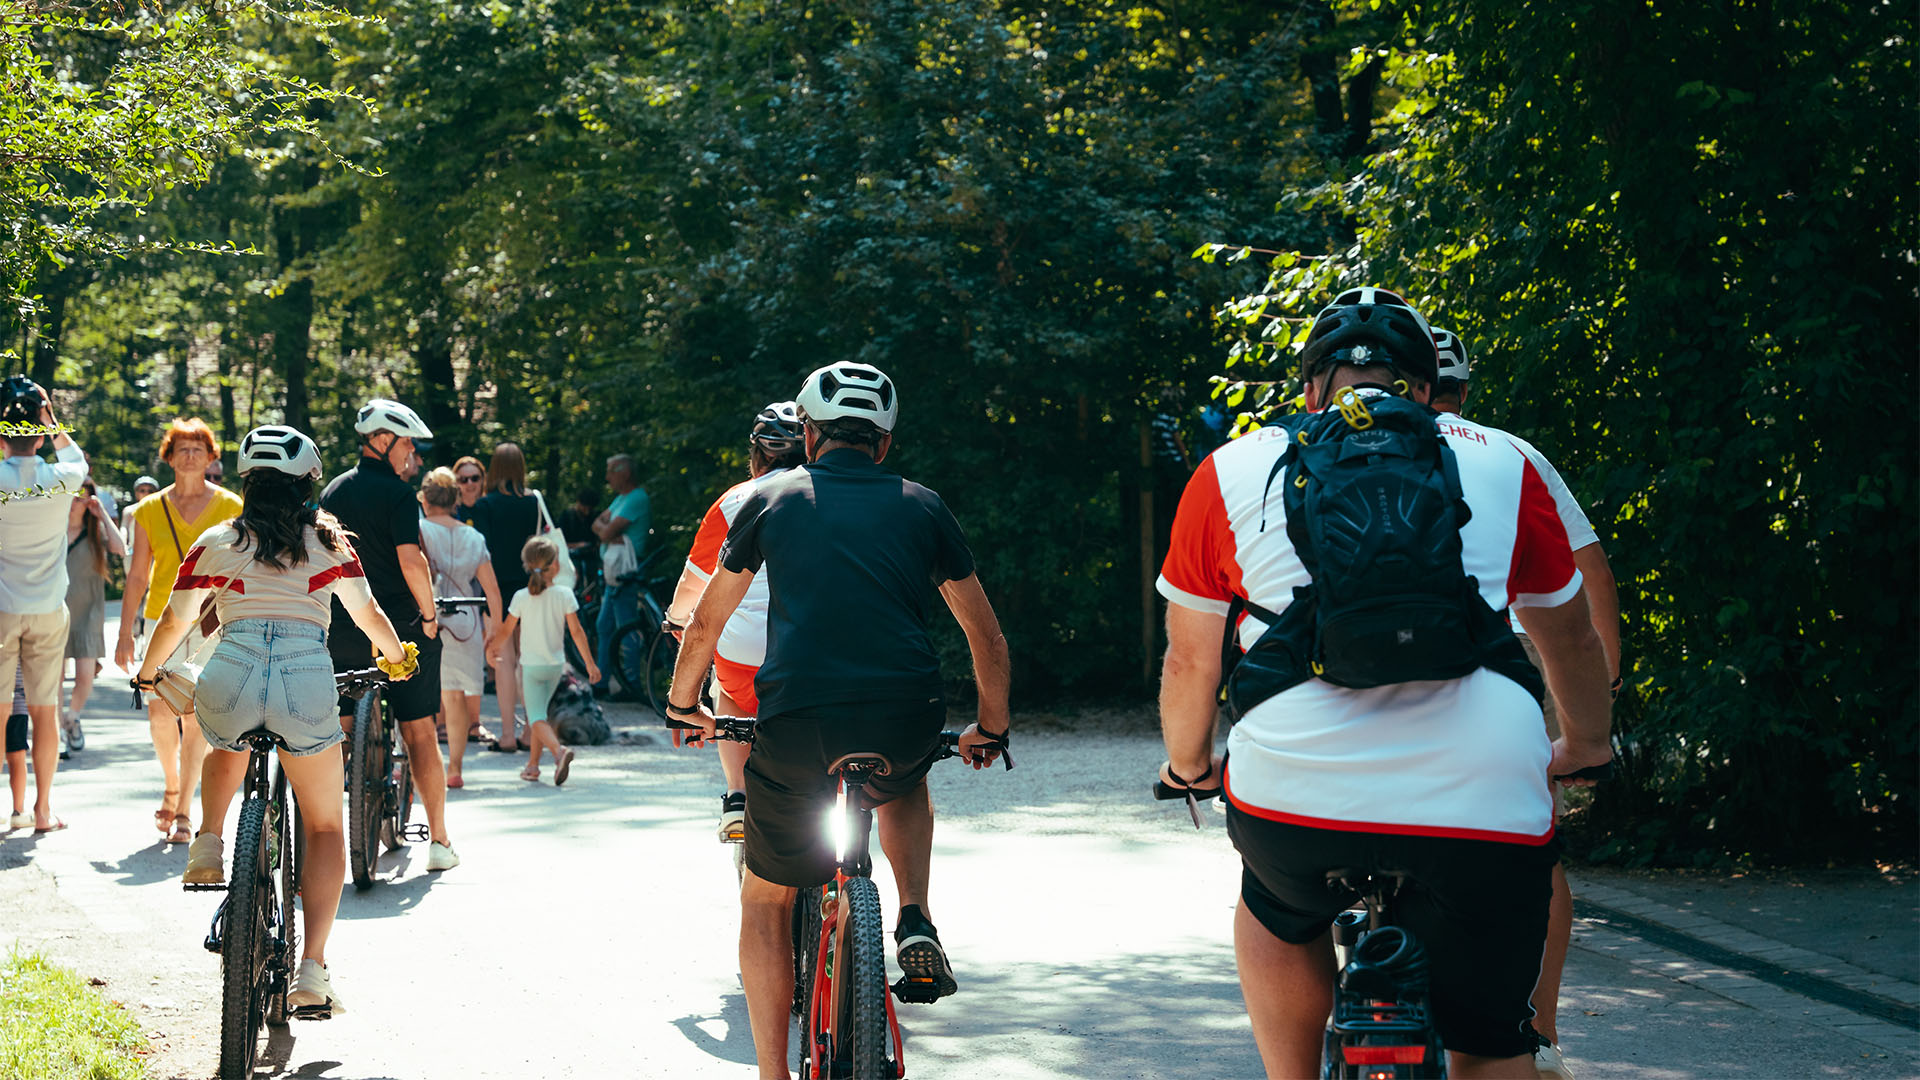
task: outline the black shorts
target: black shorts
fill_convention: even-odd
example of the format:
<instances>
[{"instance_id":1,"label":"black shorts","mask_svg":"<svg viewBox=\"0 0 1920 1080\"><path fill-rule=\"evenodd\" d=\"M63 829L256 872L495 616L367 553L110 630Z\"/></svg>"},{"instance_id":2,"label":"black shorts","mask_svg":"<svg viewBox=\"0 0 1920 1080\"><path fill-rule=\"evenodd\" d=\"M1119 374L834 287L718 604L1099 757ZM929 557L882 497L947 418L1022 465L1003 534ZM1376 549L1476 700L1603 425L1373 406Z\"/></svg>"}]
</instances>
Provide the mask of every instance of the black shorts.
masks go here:
<instances>
[{"instance_id":1,"label":"black shorts","mask_svg":"<svg viewBox=\"0 0 1920 1080\"><path fill-rule=\"evenodd\" d=\"M437 636L429 640L422 631L422 622L416 614L410 621L394 626L401 641L414 641L418 647L418 671L408 680L388 683L385 691L393 717L403 722L435 717L442 708L440 670L441 644ZM372 643L351 620L336 619L329 629L328 646L335 672L362 670L375 666ZM339 699L340 714L344 716L354 715L359 699L342 695Z\"/></svg>"},{"instance_id":2,"label":"black shorts","mask_svg":"<svg viewBox=\"0 0 1920 1080\"><path fill-rule=\"evenodd\" d=\"M1552 868L1558 860L1558 841L1537 846L1476 840L1323 830L1267 820L1228 805L1228 832L1243 861L1242 900L1260 924L1285 942L1305 945L1327 931L1333 917L1356 899L1351 893L1328 887L1325 874L1331 869L1396 870L1412 875L1413 885L1396 899L1396 921L1423 942L1430 958L1432 1010L1436 1026L1447 1049L1494 1058L1532 1054L1536 1042L1526 1027L1534 1015L1528 1001L1538 980L1546 934Z\"/></svg>"},{"instance_id":3,"label":"black shorts","mask_svg":"<svg viewBox=\"0 0 1920 1080\"><path fill-rule=\"evenodd\" d=\"M806 889L831 881L836 868L834 851L826 836L825 815L837 797L837 780L826 772L830 763L848 753L869 751L885 755L894 766L886 776L873 776L866 788L869 804L878 805L918 789L938 752L947 710L941 701L826 706L760 718L745 772L745 862L755 875L776 884Z\"/></svg>"}]
</instances>

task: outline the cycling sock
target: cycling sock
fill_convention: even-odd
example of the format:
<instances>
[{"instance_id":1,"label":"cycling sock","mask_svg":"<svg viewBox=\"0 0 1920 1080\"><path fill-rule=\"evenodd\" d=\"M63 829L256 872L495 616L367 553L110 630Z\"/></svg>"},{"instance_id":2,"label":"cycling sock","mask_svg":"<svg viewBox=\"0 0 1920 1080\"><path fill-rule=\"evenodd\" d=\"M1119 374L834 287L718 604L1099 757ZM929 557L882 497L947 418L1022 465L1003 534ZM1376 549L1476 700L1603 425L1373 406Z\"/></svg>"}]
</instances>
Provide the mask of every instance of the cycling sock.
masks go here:
<instances>
[{"instance_id":1,"label":"cycling sock","mask_svg":"<svg viewBox=\"0 0 1920 1080\"><path fill-rule=\"evenodd\" d=\"M938 938L937 931L920 906L916 905L907 905L902 907L897 921L895 933L896 939L905 936L921 935Z\"/></svg>"}]
</instances>

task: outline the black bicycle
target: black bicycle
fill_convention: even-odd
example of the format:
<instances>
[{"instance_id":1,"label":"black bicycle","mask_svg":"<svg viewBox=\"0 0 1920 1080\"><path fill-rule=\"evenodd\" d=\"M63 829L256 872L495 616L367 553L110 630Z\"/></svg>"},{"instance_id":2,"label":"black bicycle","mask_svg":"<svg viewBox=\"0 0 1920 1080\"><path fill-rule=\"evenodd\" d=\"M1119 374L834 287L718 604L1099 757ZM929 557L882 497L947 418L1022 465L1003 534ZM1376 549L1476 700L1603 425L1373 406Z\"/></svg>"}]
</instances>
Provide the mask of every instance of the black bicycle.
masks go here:
<instances>
[{"instance_id":1,"label":"black bicycle","mask_svg":"<svg viewBox=\"0 0 1920 1080\"><path fill-rule=\"evenodd\" d=\"M322 1020L331 1016L331 1007L324 1004L289 1010L288 999L299 960L299 930L295 910L305 853L304 832L285 772L277 767L276 751L286 749L281 737L263 728L241 737L250 749L228 883L186 884L188 891L226 891L203 945L222 957L222 1010L218 1075L225 1080L251 1077L257 1058L258 1036L263 1023L284 1024L289 1018ZM376 670L343 673L335 677L339 694L360 694L386 677Z\"/></svg>"},{"instance_id":2,"label":"black bicycle","mask_svg":"<svg viewBox=\"0 0 1920 1080\"><path fill-rule=\"evenodd\" d=\"M382 846L391 851L405 842L427 839L427 826L409 823L413 798L413 780L404 742L398 738L397 722L386 695L387 678L376 669L337 674L336 678L344 683L350 677L377 676L355 680L360 689L350 736L347 765L349 870L356 889L367 890L376 882L377 862Z\"/></svg>"},{"instance_id":3,"label":"black bicycle","mask_svg":"<svg viewBox=\"0 0 1920 1080\"><path fill-rule=\"evenodd\" d=\"M888 775L894 764L884 755L869 752L845 754L828 767L839 783L836 820L825 824L835 841L837 868L834 878L817 890L801 890L793 906L794 1014L802 1019L801 1076L809 1079L894 1080L905 1076L904 1047L892 1000L924 1004L938 998L933 978L904 974L888 994L884 949L885 931L880 895L871 877L870 835L874 810L865 802L865 788L873 777ZM719 717L714 738L752 743L757 723L752 718ZM938 760L961 756L958 732L942 732ZM998 745L1006 769L1014 767L1004 739ZM670 718L668 726L685 729L693 726Z\"/></svg>"}]
</instances>

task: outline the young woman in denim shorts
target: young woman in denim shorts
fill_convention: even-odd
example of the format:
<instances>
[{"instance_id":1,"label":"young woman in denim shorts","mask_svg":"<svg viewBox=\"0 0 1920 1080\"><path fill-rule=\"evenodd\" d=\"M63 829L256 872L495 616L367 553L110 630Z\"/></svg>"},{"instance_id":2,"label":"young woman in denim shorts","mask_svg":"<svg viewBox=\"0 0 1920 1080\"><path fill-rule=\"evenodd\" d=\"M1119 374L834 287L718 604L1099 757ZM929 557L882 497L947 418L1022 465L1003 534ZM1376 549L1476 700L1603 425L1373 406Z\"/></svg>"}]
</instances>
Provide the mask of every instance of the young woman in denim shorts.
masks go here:
<instances>
[{"instance_id":1,"label":"young woman in denim shorts","mask_svg":"<svg viewBox=\"0 0 1920 1080\"><path fill-rule=\"evenodd\" d=\"M335 595L389 664L403 663L404 650L389 620L374 602L346 530L312 501L322 462L311 439L292 428L275 425L249 431L239 451L246 507L236 519L204 533L187 553L135 685L150 689L157 668L193 626L210 596L216 603L224 631L197 684L195 715L209 746L202 779L203 827L191 844L185 879L189 884L224 881L222 830L230 803L244 778L249 753L240 738L252 731L267 729L285 741L279 758L298 802L307 847L303 872L304 953L289 1005L344 1010L332 987L323 954L345 876L342 810L343 762L334 675L325 639Z\"/></svg>"}]
</instances>

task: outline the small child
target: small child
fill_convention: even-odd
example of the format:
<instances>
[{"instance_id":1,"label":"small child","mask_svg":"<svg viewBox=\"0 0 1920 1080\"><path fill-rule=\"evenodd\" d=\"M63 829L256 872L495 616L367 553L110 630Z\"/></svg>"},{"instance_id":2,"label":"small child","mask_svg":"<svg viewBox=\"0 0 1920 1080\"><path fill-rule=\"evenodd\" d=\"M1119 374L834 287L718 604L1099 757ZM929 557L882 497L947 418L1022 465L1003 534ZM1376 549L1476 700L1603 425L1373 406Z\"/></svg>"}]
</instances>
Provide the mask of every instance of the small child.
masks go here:
<instances>
[{"instance_id":1,"label":"small child","mask_svg":"<svg viewBox=\"0 0 1920 1080\"><path fill-rule=\"evenodd\" d=\"M9 830L33 826L33 817L25 808L30 719L26 705L24 682L24 663L16 668L16 680L11 711L6 722L5 739L5 758L12 798L12 811L9 821Z\"/></svg>"},{"instance_id":2,"label":"small child","mask_svg":"<svg viewBox=\"0 0 1920 1080\"><path fill-rule=\"evenodd\" d=\"M578 602L571 589L552 587L559 553L555 542L537 535L525 543L520 557L529 575L529 585L512 596L506 617L486 643L488 663L499 664L499 646L520 626L520 670L522 697L531 727L528 762L521 775L524 780L538 781L542 750L550 750L555 760L555 787L565 784L575 752L561 745L554 727L546 720L548 705L565 669L564 636L570 633L590 679L597 683L601 677L577 614Z\"/></svg>"}]
</instances>

